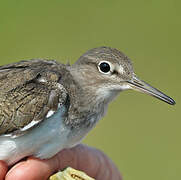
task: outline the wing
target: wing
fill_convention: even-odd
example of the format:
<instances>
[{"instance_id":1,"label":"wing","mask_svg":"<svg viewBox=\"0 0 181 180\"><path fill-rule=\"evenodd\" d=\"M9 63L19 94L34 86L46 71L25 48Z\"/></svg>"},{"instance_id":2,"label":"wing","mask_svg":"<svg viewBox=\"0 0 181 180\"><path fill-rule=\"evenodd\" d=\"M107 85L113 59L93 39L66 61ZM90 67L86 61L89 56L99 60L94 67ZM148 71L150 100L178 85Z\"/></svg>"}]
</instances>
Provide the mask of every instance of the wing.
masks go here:
<instances>
[{"instance_id":1,"label":"wing","mask_svg":"<svg viewBox=\"0 0 181 180\"><path fill-rule=\"evenodd\" d=\"M67 99L67 92L63 85L60 82L62 77L66 71L66 66L55 61L37 60L33 60L29 61L21 61L21 62L0 67L0 134L7 134L20 131L25 131L41 122L46 118L52 115L57 109L59 104L65 104Z\"/></svg>"}]
</instances>

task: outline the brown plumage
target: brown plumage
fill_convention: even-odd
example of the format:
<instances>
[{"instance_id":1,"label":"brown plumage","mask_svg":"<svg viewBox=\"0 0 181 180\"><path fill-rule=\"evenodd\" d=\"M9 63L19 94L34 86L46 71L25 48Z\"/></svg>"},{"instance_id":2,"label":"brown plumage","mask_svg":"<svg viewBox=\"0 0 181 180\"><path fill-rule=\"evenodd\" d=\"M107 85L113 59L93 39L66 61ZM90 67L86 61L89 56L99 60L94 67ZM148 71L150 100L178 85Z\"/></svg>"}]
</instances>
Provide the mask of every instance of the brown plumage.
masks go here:
<instances>
[{"instance_id":1,"label":"brown plumage","mask_svg":"<svg viewBox=\"0 0 181 180\"><path fill-rule=\"evenodd\" d=\"M56 111L57 109L58 103L63 104L65 101L67 96L66 91L62 85L60 89L58 82L61 80L61 73L65 74L66 69L63 64L59 65L56 61L36 60L32 60L30 61L22 61L18 63L13 64L0 67L0 134L4 134L11 133L20 129L26 126L32 121L42 121L50 110Z\"/></svg>"}]
</instances>

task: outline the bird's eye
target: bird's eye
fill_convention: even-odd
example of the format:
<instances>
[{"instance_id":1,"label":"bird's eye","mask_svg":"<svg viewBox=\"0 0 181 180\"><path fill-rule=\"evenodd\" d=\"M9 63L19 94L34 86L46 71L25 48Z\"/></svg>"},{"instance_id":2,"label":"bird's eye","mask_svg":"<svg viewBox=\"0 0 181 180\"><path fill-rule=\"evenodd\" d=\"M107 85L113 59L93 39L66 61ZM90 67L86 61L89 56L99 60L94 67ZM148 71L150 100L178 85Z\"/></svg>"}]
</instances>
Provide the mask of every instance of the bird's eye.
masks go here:
<instances>
[{"instance_id":1,"label":"bird's eye","mask_svg":"<svg viewBox=\"0 0 181 180\"><path fill-rule=\"evenodd\" d=\"M98 67L100 72L107 74L110 72L111 68L109 63L107 62L100 62Z\"/></svg>"}]
</instances>

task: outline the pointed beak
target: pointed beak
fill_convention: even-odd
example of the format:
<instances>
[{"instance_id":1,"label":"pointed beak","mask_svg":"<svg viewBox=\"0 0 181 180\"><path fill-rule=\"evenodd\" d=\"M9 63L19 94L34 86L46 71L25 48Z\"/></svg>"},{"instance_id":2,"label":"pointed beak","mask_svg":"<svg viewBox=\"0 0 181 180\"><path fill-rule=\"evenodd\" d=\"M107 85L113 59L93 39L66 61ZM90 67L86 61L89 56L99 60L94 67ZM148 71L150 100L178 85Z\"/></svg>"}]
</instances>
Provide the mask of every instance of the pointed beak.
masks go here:
<instances>
[{"instance_id":1,"label":"pointed beak","mask_svg":"<svg viewBox=\"0 0 181 180\"><path fill-rule=\"evenodd\" d=\"M132 80L128 81L128 82L132 89L148 94L161 100L171 105L174 105L175 103L175 101L171 98L155 88L151 86L145 82L139 79L135 76L134 76Z\"/></svg>"}]
</instances>

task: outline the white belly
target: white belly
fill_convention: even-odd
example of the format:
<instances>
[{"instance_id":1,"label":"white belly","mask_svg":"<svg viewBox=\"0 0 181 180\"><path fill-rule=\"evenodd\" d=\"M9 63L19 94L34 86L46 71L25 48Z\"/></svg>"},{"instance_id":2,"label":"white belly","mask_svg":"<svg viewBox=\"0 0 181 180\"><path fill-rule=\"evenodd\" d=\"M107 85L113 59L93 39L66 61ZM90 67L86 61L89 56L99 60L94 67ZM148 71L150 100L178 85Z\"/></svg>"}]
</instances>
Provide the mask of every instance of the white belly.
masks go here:
<instances>
[{"instance_id":1,"label":"white belly","mask_svg":"<svg viewBox=\"0 0 181 180\"><path fill-rule=\"evenodd\" d=\"M0 160L2 160L6 161L9 165L13 164L23 158L32 155L42 159L50 158L51 157L61 150L65 148L68 148L74 146L79 143L84 136L85 136L88 131L89 130L83 130L72 133L69 128L66 127L63 122L64 108L65 107L61 107L55 114L45 120L37 126L34 128L30 130L24 135L18 137L4 136L0 136Z\"/></svg>"}]
</instances>

